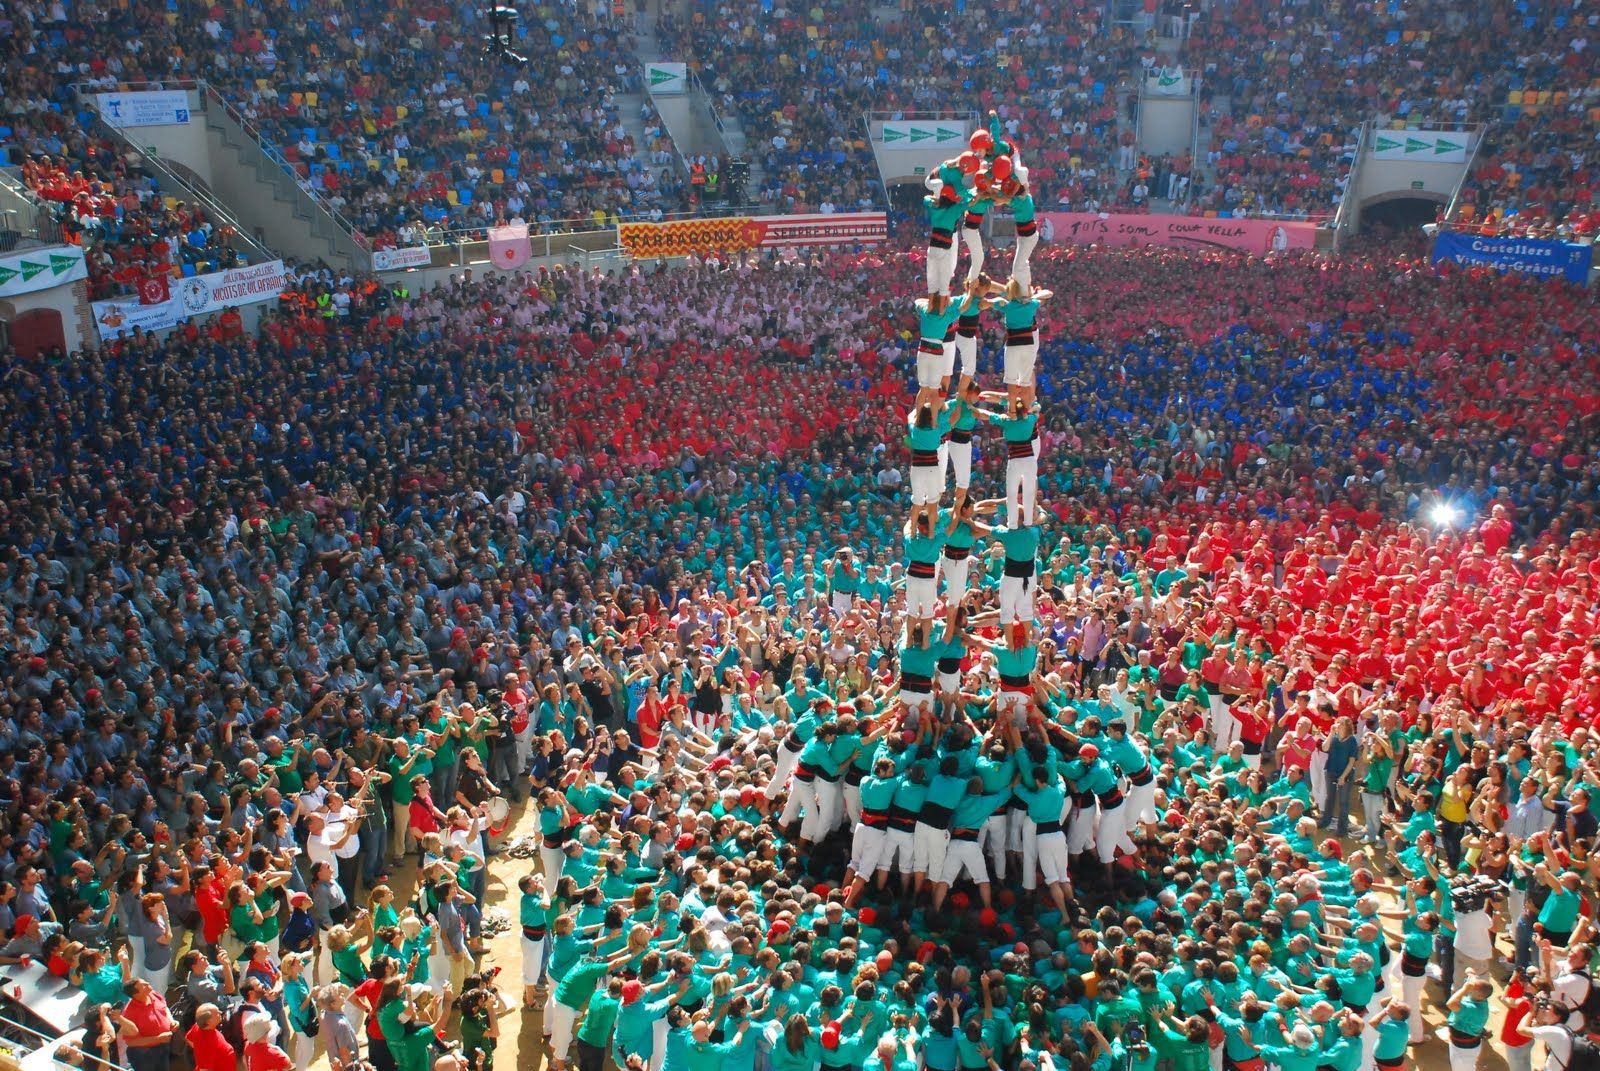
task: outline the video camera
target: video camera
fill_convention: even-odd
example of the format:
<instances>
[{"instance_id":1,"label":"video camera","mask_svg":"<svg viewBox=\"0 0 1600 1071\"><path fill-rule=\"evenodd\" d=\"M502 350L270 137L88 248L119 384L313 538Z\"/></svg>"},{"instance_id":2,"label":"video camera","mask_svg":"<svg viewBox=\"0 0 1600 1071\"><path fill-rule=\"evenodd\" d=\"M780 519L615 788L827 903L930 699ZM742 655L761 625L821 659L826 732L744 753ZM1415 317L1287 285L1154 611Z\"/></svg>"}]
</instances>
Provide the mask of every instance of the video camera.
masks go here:
<instances>
[{"instance_id":1,"label":"video camera","mask_svg":"<svg viewBox=\"0 0 1600 1071\"><path fill-rule=\"evenodd\" d=\"M1475 875L1457 879L1450 886L1451 903L1455 913L1462 914L1482 910L1492 904L1497 905L1505 901L1508 895L1506 883L1485 876Z\"/></svg>"}]
</instances>

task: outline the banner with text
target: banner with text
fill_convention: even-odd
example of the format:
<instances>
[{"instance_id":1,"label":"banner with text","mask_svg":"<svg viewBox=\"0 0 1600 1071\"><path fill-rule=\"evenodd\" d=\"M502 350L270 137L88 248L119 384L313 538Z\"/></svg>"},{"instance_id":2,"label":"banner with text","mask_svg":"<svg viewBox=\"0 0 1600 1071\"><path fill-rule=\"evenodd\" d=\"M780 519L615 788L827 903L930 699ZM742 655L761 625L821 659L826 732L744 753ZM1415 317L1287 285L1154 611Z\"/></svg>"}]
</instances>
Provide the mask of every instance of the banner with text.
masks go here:
<instances>
[{"instance_id":1,"label":"banner with text","mask_svg":"<svg viewBox=\"0 0 1600 1071\"><path fill-rule=\"evenodd\" d=\"M180 281L167 301L151 305L141 304L138 298L95 302L92 307L101 339L110 339L131 332L136 326L148 332L169 329L188 319L222 310L279 298L288 282L284 263L280 260L197 276Z\"/></svg>"},{"instance_id":2,"label":"banner with text","mask_svg":"<svg viewBox=\"0 0 1600 1071\"><path fill-rule=\"evenodd\" d=\"M886 147L899 149L949 146L953 153L964 147L967 139L966 124L960 121L913 121L895 120L884 122L875 139Z\"/></svg>"},{"instance_id":3,"label":"banner with text","mask_svg":"<svg viewBox=\"0 0 1600 1071\"><path fill-rule=\"evenodd\" d=\"M648 91L656 95L680 95L687 92L687 64L679 62L648 62L646 66L646 79Z\"/></svg>"},{"instance_id":4,"label":"banner with text","mask_svg":"<svg viewBox=\"0 0 1600 1071\"><path fill-rule=\"evenodd\" d=\"M1045 241L1114 246L1151 246L1224 249L1261 253L1315 248L1317 225L1309 222L1248 219L1222 219L1179 216L1050 212L1040 214L1040 232Z\"/></svg>"},{"instance_id":5,"label":"banner with text","mask_svg":"<svg viewBox=\"0 0 1600 1071\"><path fill-rule=\"evenodd\" d=\"M87 273L83 250L76 246L58 246L38 249L0 258L0 297L7 297L46 289L85 278Z\"/></svg>"},{"instance_id":6,"label":"banner with text","mask_svg":"<svg viewBox=\"0 0 1600 1071\"><path fill-rule=\"evenodd\" d=\"M1375 143L1371 158L1381 160L1404 160L1417 162L1462 163L1467 162L1470 137L1465 133L1446 131L1412 130L1377 130L1375 134Z\"/></svg>"},{"instance_id":7,"label":"banner with text","mask_svg":"<svg viewBox=\"0 0 1600 1071\"><path fill-rule=\"evenodd\" d=\"M172 125L188 125L191 116L188 93L180 90L172 91L146 91L123 93L100 93L95 95L99 112L109 126L120 128L127 128Z\"/></svg>"},{"instance_id":8,"label":"banner with text","mask_svg":"<svg viewBox=\"0 0 1600 1071\"><path fill-rule=\"evenodd\" d=\"M618 226L618 244L633 259L667 258L716 253L733 253L763 248L876 244L888 239L887 214L879 212L754 217L729 217L672 221L657 223L625 223Z\"/></svg>"},{"instance_id":9,"label":"banner with text","mask_svg":"<svg viewBox=\"0 0 1600 1071\"><path fill-rule=\"evenodd\" d=\"M390 271L431 266L432 258L430 248L423 246L373 250L372 256L374 271Z\"/></svg>"},{"instance_id":10,"label":"banner with text","mask_svg":"<svg viewBox=\"0 0 1600 1071\"><path fill-rule=\"evenodd\" d=\"M1489 237L1467 233L1440 231L1436 237L1432 257L1433 262L1448 261L1464 264L1477 264L1530 275L1549 277L1559 276L1581 286L1587 282L1592 262L1592 246L1585 244L1512 237Z\"/></svg>"}]
</instances>

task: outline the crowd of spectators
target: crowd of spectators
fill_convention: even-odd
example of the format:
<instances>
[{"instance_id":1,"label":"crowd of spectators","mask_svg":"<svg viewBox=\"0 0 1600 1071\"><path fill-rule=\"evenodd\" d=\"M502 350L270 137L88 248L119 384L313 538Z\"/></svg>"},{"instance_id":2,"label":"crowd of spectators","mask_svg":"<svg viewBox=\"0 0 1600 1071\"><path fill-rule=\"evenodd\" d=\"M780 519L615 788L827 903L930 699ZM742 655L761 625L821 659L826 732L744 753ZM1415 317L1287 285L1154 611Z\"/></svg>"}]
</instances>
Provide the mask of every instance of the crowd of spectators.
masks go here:
<instances>
[{"instance_id":1,"label":"crowd of spectators","mask_svg":"<svg viewBox=\"0 0 1600 1071\"><path fill-rule=\"evenodd\" d=\"M70 89L204 78L283 157L308 189L345 215L375 246L395 245L401 232L479 227L520 217L536 230L572 229L629 214L674 209L680 183L670 170L670 141L657 121L646 122L651 144L636 147L622 126L616 97L641 88L628 11L562 2L531 9L517 25L508 45L528 62L519 64L483 54L485 24L481 5L423 3L270 9L256 5L232 9L195 1L172 7L142 3L117 5L22 3L0 15L6 61L0 139L13 166L32 160L36 170L63 169L109 188L120 203L130 191L140 197L140 210L124 204L89 236L119 263L143 259L151 238L184 238L191 220L99 139ZM72 236L79 237L83 212L62 212Z\"/></svg>"},{"instance_id":2,"label":"crowd of spectators","mask_svg":"<svg viewBox=\"0 0 1600 1071\"><path fill-rule=\"evenodd\" d=\"M832 0L769 15L744 5L696 0L682 15L663 15L657 27L665 52L690 62L722 103L740 117L766 171L764 199L795 210L828 202L852 209L882 202L862 114L871 111L893 116L949 112L967 101L980 115L998 109L1008 133L1035 150L1027 159L1040 204L1111 205L1133 168L1131 159L1119 164L1118 84L1126 81L1140 55L1140 42L1125 31L1105 32L1102 8L1089 4L963 5L956 11L910 5L896 17L881 20L860 5Z\"/></svg>"},{"instance_id":3,"label":"crowd of spectators","mask_svg":"<svg viewBox=\"0 0 1600 1071\"><path fill-rule=\"evenodd\" d=\"M82 133L74 124L53 112L36 116L39 155L23 157L17 174L47 207L63 241L84 247L91 299L136 293L141 279L160 278L172 279L234 267L239 261L231 226L214 224L202 206L189 204L161 191L156 179L135 160L119 156L109 138Z\"/></svg>"},{"instance_id":4,"label":"crowd of spectators","mask_svg":"<svg viewBox=\"0 0 1600 1071\"><path fill-rule=\"evenodd\" d=\"M1582 235L1593 231L1591 166L1596 130L1593 108L1600 103L1600 74L1586 35L1593 27L1583 7L1544 6L1520 0L1498 0L1468 7L1430 0L1418 4L1321 5L1242 0L1214 5L1195 20L1183 59L1204 73L1203 92L1211 99L1225 98L1234 123L1248 127L1252 171L1279 155L1301 162L1326 183L1331 174L1327 156L1352 140L1352 133L1368 118L1396 128L1489 124L1460 208L1462 219L1499 231L1526 232L1564 224Z\"/></svg>"},{"instance_id":5,"label":"crowd of spectators","mask_svg":"<svg viewBox=\"0 0 1600 1071\"><path fill-rule=\"evenodd\" d=\"M1502 919L1529 974L1510 997L1561 981L1590 935L1543 880L1578 883L1594 824L1583 805L1600 696L1592 614L1600 317L1583 291L1486 272L1433 270L1389 253L1342 259L1044 247L1033 270L1056 294L1040 319L1043 673L1040 703L1053 723L1087 734L1090 715L1135 725L1159 774L1161 819L1117 872L1084 884L1068 915L1007 890L982 910L959 889L942 913L885 894L844 902L836 850L805 857L759 805L783 731L771 721L808 695L890 716L899 628L904 408L917 341L908 309L922 271L901 251L634 269L611 278L568 270L457 282L417 293L310 270L253 339L191 329L59 360L4 362L0 420L6 553L0 563L0 919L22 951L81 982L98 1004L84 1047L155 1071L175 1023L210 1070L233 1022L239 1049L282 1042L301 1069L321 1045L342 1069L359 1047L409 1066L437 1022L476 1053L509 1007L474 962L485 923L483 835L494 798L522 798L530 762L544 832L576 831L521 889L524 933L555 928L549 959L523 975L547 1018L587 1010L580 1055L614 1038L621 1066L663 1015L668 1046L764 1045L873 1051L880 1034L944 1070L975 1036L1001 1066L1047 1067L1046 1054L1130 1052L1129 1022L1146 1024L1161 1055L1204 1062L1210 1018L1287 1069L1293 1040L1237 1031L1250 999L1205 985L1219 961L1303 986L1314 1045L1351 1031L1369 970L1349 956L1373 936L1320 916L1320 939L1339 947L1338 991L1315 985L1321 957L1296 944L1308 904L1448 914L1443 878L1467 872L1519 876L1531 913ZM1478 932L1464 917L1405 926L1405 956L1431 962L1442 988L1425 998L1467 1033L1480 1005ZM1226 701L1272 724L1263 779L1207 736L1213 648L1246 662ZM714 1032L671 1013L646 946L674 943L681 927ZM1364 853L1345 862L1315 842L1316 820L1343 832L1352 800L1311 793L1362 772ZM857 553L864 579L843 618L832 611L823 563L842 545ZM980 733L994 660L973 654L963 665ZM1320 758L1346 715L1360 725L1361 762ZM716 993L725 947L753 972L750 991ZM814 974L849 952L843 1007ZM1257 908L1210 896L1219 883L1269 892ZM423 862L415 888L385 880L410 850ZM1512 811L1531 766L1538 816ZM1411 880L1399 895L1372 885L1391 864ZM999 333L985 329L981 379L994 374ZM983 442L976 488L1004 462ZM570 942L569 910L600 932ZM767 976L794 961L795 994ZM1154 942L1123 942L1130 913ZM1389 792L1377 738L1396 752ZM1463 839L1463 806L1483 830Z\"/></svg>"}]
</instances>

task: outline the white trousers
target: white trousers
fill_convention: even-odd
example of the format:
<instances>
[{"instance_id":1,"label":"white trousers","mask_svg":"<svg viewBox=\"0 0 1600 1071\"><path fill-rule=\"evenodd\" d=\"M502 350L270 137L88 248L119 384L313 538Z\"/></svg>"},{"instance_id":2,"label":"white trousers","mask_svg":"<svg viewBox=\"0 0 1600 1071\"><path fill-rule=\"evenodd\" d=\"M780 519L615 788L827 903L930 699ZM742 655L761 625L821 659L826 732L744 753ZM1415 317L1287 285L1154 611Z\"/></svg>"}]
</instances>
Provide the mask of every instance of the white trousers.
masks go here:
<instances>
[{"instance_id":1,"label":"white trousers","mask_svg":"<svg viewBox=\"0 0 1600 1071\"><path fill-rule=\"evenodd\" d=\"M964 226L961 231L962 239L968 251L970 261L966 277L967 282L975 280L982 270L985 254L982 241L981 226Z\"/></svg>"},{"instance_id":2,"label":"white trousers","mask_svg":"<svg viewBox=\"0 0 1600 1071\"><path fill-rule=\"evenodd\" d=\"M1033 385L1038 346L1037 342L1023 344L1007 344L1004 351L1003 376L1004 383L1009 386L1028 387Z\"/></svg>"},{"instance_id":3,"label":"white trousers","mask_svg":"<svg viewBox=\"0 0 1600 1071\"><path fill-rule=\"evenodd\" d=\"M1138 823L1154 823L1158 817L1155 806L1157 784L1153 776L1147 784L1130 786L1125 805L1127 809L1129 828Z\"/></svg>"},{"instance_id":4,"label":"white trousers","mask_svg":"<svg viewBox=\"0 0 1600 1071\"><path fill-rule=\"evenodd\" d=\"M524 986L533 986L537 984L544 966L547 950L549 946L548 937L535 941L524 937L521 942L522 958L522 978Z\"/></svg>"},{"instance_id":5,"label":"white trousers","mask_svg":"<svg viewBox=\"0 0 1600 1071\"><path fill-rule=\"evenodd\" d=\"M819 776L811 782L816 806L813 812L809 810L801 829L801 838L814 842L826 837L837 823L841 803L840 783L826 780Z\"/></svg>"},{"instance_id":6,"label":"white trousers","mask_svg":"<svg viewBox=\"0 0 1600 1071\"><path fill-rule=\"evenodd\" d=\"M943 340L920 339L916 361L918 388L936 389L944 373Z\"/></svg>"},{"instance_id":7,"label":"white trousers","mask_svg":"<svg viewBox=\"0 0 1600 1071\"><path fill-rule=\"evenodd\" d=\"M884 859L880 863L877 869L882 870L898 869L902 874L911 874L914 869L914 837L912 831L892 829L887 833Z\"/></svg>"},{"instance_id":8,"label":"white trousers","mask_svg":"<svg viewBox=\"0 0 1600 1071\"><path fill-rule=\"evenodd\" d=\"M929 618L934 616L937 590L937 578L908 576L906 580L906 614L913 618Z\"/></svg>"},{"instance_id":9,"label":"white trousers","mask_svg":"<svg viewBox=\"0 0 1600 1071\"><path fill-rule=\"evenodd\" d=\"M937 880L942 884L953 884L964 871L978 884L988 884L989 877L981 849L977 840L964 840L952 838L949 842L947 851Z\"/></svg>"},{"instance_id":10,"label":"white trousers","mask_svg":"<svg viewBox=\"0 0 1600 1071\"><path fill-rule=\"evenodd\" d=\"M1037 578L1002 575L999 590L999 622L1002 628L1018 621L1032 622L1035 614L1034 607Z\"/></svg>"},{"instance_id":11,"label":"white trousers","mask_svg":"<svg viewBox=\"0 0 1600 1071\"><path fill-rule=\"evenodd\" d=\"M887 870L891 859L891 850L888 830L870 827L858 822L855 828L852 845L851 868L858 877L869 880L877 870Z\"/></svg>"},{"instance_id":12,"label":"white trousers","mask_svg":"<svg viewBox=\"0 0 1600 1071\"><path fill-rule=\"evenodd\" d=\"M954 487L963 491L970 488L973 453L973 445L971 441L960 443L946 440L940 448L941 473L947 467L954 472ZM942 475L940 481L941 487L944 482Z\"/></svg>"},{"instance_id":13,"label":"white trousers","mask_svg":"<svg viewBox=\"0 0 1600 1071\"><path fill-rule=\"evenodd\" d=\"M945 582L945 595L947 605L956 605L962 602L967 594L970 574L971 558L969 556L958 560L953 560L947 557L941 559L941 569Z\"/></svg>"},{"instance_id":14,"label":"white trousers","mask_svg":"<svg viewBox=\"0 0 1600 1071\"><path fill-rule=\"evenodd\" d=\"M1025 875L1024 888L1030 890L1036 887L1035 869L1042 870L1046 884L1069 883L1067 838L1064 832L1058 831L1034 835L1034 856L1029 859L1025 848ZM1037 827L1030 822L1029 827L1036 831Z\"/></svg>"},{"instance_id":15,"label":"white trousers","mask_svg":"<svg viewBox=\"0 0 1600 1071\"><path fill-rule=\"evenodd\" d=\"M1031 254L1039 242L1038 233L1027 236L1020 236L1016 239L1011 272L1011 277L1020 283L1026 293L1031 291Z\"/></svg>"},{"instance_id":16,"label":"white trousers","mask_svg":"<svg viewBox=\"0 0 1600 1071\"><path fill-rule=\"evenodd\" d=\"M943 487L943 470L941 465L936 463L927 465L913 464L910 468L910 479L911 497L913 505L930 505L938 503L942 495Z\"/></svg>"},{"instance_id":17,"label":"white trousers","mask_svg":"<svg viewBox=\"0 0 1600 1071\"><path fill-rule=\"evenodd\" d=\"M1008 526L1015 528L1032 524L1037 508L1038 472L1037 442L1034 455L1007 459L1006 472L1006 492L1008 515Z\"/></svg>"},{"instance_id":18,"label":"white trousers","mask_svg":"<svg viewBox=\"0 0 1600 1071\"><path fill-rule=\"evenodd\" d=\"M1095 831L1098 824L1099 812L1097 803L1075 810L1070 822L1067 835L1069 852L1072 855L1079 855L1086 851L1095 841Z\"/></svg>"},{"instance_id":19,"label":"white trousers","mask_svg":"<svg viewBox=\"0 0 1600 1071\"><path fill-rule=\"evenodd\" d=\"M569 1007L558 1001L552 1001L553 1008L547 1021L550 1026L551 1056L566 1063L573 1037L574 1027L580 1011Z\"/></svg>"},{"instance_id":20,"label":"white trousers","mask_svg":"<svg viewBox=\"0 0 1600 1071\"><path fill-rule=\"evenodd\" d=\"M774 772L764 791L765 798L770 801L776 799L793 770L800 752L791 750L780 742L777 752Z\"/></svg>"},{"instance_id":21,"label":"white trousers","mask_svg":"<svg viewBox=\"0 0 1600 1071\"><path fill-rule=\"evenodd\" d=\"M913 833L913 872L931 875L936 878L942 872L949 842L948 830L938 829L919 821L915 825Z\"/></svg>"},{"instance_id":22,"label":"white trousers","mask_svg":"<svg viewBox=\"0 0 1600 1071\"><path fill-rule=\"evenodd\" d=\"M977 374L977 357L978 341L976 332L969 335L963 333L958 326L958 332L956 340L957 366L961 375L971 377Z\"/></svg>"},{"instance_id":23,"label":"white trousers","mask_svg":"<svg viewBox=\"0 0 1600 1071\"><path fill-rule=\"evenodd\" d=\"M540 846L539 855L544 876L546 889L553 893L564 867L565 855L561 849Z\"/></svg>"},{"instance_id":24,"label":"white trousers","mask_svg":"<svg viewBox=\"0 0 1600 1071\"><path fill-rule=\"evenodd\" d=\"M1113 862L1119 848L1126 853L1131 853L1135 848L1127 833L1128 807L1125 801L1108 809L1102 808L1095 841L1097 856L1102 864L1108 865Z\"/></svg>"},{"instance_id":25,"label":"white trousers","mask_svg":"<svg viewBox=\"0 0 1600 1071\"><path fill-rule=\"evenodd\" d=\"M954 243L947 249L929 245L927 251L926 280L929 294L938 294L949 295L951 282L957 264L958 254Z\"/></svg>"},{"instance_id":26,"label":"white trousers","mask_svg":"<svg viewBox=\"0 0 1600 1071\"><path fill-rule=\"evenodd\" d=\"M987 852L995 879L1002 881L1006 880L1007 845L1007 809L1003 808L987 819L981 829L978 843L983 851Z\"/></svg>"},{"instance_id":27,"label":"white trousers","mask_svg":"<svg viewBox=\"0 0 1600 1071\"><path fill-rule=\"evenodd\" d=\"M800 817L803 805L809 810L815 807L814 781L795 779L790 783L790 790L780 817L780 824L789 825Z\"/></svg>"}]
</instances>

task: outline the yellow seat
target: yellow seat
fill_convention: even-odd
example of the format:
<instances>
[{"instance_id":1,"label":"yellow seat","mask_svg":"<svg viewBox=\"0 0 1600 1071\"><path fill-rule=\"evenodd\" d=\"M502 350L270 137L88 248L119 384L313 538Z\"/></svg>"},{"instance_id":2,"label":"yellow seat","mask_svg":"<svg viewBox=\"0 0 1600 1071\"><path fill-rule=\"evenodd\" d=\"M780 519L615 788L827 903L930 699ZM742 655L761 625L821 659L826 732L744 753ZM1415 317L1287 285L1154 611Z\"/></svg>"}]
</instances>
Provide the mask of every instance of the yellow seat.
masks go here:
<instances>
[{"instance_id":1,"label":"yellow seat","mask_svg":"<svg viewBox=\"0 0 1600 1071\"><path fill-rule=\"evenodd\" d=\"M1553 93L1549 90L1543 90L1538 93L1537 103L1541 106L1548 105Z\"/></svg>"},{"instance_id":2,"label":"yellow seat","mask_svg":"<svg viewBox=\"0 0 1600 1071\"><path fill-rule=\"evenodd\" d=\"M459 197L457 191L452 188L447 190L447 202L452 206L460 206Z\"/></svg>"},{"instance_id":3,"label":"yellow seat","mask_svg":"<svg viewBox=\"0 0 1600 1071\"><path fill-rule=\"evenodd\" d=\"M368 170L375 172L379 170L381 166L381 160L377 157L370 156L366 158L366 165Z\"/></svg>"},{"instance_id":4,"label":"yellow seat","mask_svg":"<svg viewBox=\"0 0 1600 1071\"><path fill-rule=\"evenodd\" d=\"M812 41L818 40L819 36L819 30L817 26L813 25L808 25L806 31L807 38Z\"/></svg>"},{"instance_id":5,"label":"yellow seat","mask_svg":"<svg viewBox=\"0 0 1600 1071\"><path fill-rule=\"evenodd\" d=\"M1513 90L1508 93L1508 105L1519 106L1523 103L1524 93L1519 90Z\"/></svg>"},{"instance_id":6,"label":"yellow seat","mask_svg":"<svg viewBox=\"0 0 1600 1071\"><path fill-rule=\"evenodd\" d=\"M320 99L318 91L306 91L304 95L306 103L309 107L317 107Z\"/></svg>"},{"instance_id":7,"label":"yellow seat","mask_svg":"<svg viewBox=\"0 0 1600 1071\"><path fill-rule=\"evenodd\" d=\"M260 78L256 79L257 90L265 91L271 88L269 80L265 78Z\"/></svg>"},{"instance_id":8,"label":"yellow seat","mask_svg":"<svg viewBox=\"0 0 1600 1071\"><path fill-rule=\"evenodd\" d=\"M398 171L406 171L409 167L409 162L408 158L402 156L396 158L395 164Z\"/></svg>"},{"instance_id":9,"label":"yellow seat","mask_svg":"<svg viewBox=\"0 0 1600 1071\"><path fill-rule=\"evenodd\" d=\"M409 108L404 105L397 105L395 111L397 119L403 120L409 116Z\"/></svg>"}]
</instances>

